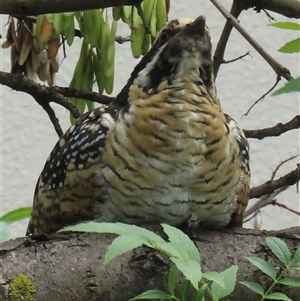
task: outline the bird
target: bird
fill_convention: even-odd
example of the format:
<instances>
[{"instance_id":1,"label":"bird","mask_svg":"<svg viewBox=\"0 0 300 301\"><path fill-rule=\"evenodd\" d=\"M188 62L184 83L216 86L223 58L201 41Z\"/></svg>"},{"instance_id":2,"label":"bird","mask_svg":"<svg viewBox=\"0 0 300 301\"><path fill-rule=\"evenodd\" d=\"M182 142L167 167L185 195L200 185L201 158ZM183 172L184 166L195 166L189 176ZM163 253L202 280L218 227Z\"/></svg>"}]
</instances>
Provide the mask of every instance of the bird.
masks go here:
<instances>
[{"instance_id":1,"label":"bird","mask_svg":"<svg viewBox=\"0 0 300 301\"><path fill-rule=\"evenodd\" d=\"M166 223L176 226L186 225L194 229L200 226L217 228L242 226L244 212L248 202L250 177L249 160L249 146L243 131L231 117L223 112L216 90L212 61L212 47L210 34L204 15L194 19L174 20L168 23L149 52L136 67L126 85L111 104L86 113L75 122L59 140L50 155L38 180L34 195L33 209L26 234L51 234L68 225L91 220L106 222L121 222L139 225L145 223Z\"/></svg>"}]
</instances>

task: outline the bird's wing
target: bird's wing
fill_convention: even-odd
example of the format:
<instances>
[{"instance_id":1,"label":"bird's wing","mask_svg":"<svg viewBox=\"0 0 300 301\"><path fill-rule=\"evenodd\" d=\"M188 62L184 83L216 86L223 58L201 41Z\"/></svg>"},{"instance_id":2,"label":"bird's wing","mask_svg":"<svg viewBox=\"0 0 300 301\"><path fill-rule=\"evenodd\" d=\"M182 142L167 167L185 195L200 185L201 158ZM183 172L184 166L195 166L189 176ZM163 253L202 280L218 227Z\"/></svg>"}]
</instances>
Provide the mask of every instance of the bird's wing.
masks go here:
<instances>
[{"instance_id":1,"label":"bird's wing","mask_svg":"<svg viewBox=\"0 0 300 301\"><path fill-rule=\"evenodd\" d=\"M249 198L250 186L250 179L249 156L249 145L243 131L236 122L236 121L226 114L224 114L228 126L230 130L230 135L232 135L234 143L237 143L240 151L239 154L239 167L238 165L240 176L240 181L239 188L236 195L237 201L237 207L235 211L232 216L229 226L236 226L241 227L243 223L244 213L248 203Z\"/></svg>"},{"instance_id":2,"label":"bird's wing","mask_svg":"<svg viewBox=\"0 0 300 301\"><path fill-rule=\"evenodd\" d=\"M80 117L59 140L52 151L45 165L37 183L34 195L33 209L26 234L46 233L47 234L55 232L64 226L70 224L83 220L92 219L93 213L94 199L101 194L101 186L95 177L95 172L101 162L101 155L105 146L105 140L107 132L114 124L114 119L105 106L102 106Z\"/></svg>"}]
</instances>

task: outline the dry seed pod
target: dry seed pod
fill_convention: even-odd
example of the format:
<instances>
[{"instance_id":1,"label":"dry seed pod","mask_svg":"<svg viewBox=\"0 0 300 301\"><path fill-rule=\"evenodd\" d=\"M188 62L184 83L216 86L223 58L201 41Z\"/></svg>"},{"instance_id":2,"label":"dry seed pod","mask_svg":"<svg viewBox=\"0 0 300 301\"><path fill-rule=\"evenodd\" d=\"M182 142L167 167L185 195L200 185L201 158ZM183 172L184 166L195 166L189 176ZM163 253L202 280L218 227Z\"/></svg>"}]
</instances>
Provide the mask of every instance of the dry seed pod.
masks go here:
<instances>
[{"instance_id":1,"label":"dry seed pod","mask_svg":"<svg viewBox=\"0 0 300 301\"><path fill-rule=\"evenodd\" d=\"M54 31L53 24L53 23L48 22L47 18L44 15L44 18L43 18L40 30L40 34L39 36L40 42L44 43L48 43L49 40Z\"/></svg>"},{"instance_id":2,"label":"dry seed pod","mask_svg":"<svg viewBox=\"0 0 300 301\"><path fill-rule=\"evenodd\" d=\"M60 46L60 39L59 37L57 38L51 38L48 43L48 59L52 59L56 57Z\"/></svg>"}]
</instances>

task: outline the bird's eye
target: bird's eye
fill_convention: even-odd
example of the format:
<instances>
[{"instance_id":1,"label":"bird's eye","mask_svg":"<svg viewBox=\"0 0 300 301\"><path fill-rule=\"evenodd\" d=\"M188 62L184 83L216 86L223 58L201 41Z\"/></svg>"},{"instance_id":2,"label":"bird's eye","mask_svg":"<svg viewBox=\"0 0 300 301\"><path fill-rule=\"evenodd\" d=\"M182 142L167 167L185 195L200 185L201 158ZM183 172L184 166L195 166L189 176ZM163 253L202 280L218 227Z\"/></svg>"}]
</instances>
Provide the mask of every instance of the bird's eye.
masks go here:
<instances>
[{"instance_id":1,"label":"bird's eye","mask_svg":"<svg viewBox=\"0 0 300 301\"><path fill-rule=\"evenodd\" d=\"M161 42L166 42L164 41L168 40L169 34L168 32L164 30L161 34L160 39Z\"/></svg>"}]
</instances>

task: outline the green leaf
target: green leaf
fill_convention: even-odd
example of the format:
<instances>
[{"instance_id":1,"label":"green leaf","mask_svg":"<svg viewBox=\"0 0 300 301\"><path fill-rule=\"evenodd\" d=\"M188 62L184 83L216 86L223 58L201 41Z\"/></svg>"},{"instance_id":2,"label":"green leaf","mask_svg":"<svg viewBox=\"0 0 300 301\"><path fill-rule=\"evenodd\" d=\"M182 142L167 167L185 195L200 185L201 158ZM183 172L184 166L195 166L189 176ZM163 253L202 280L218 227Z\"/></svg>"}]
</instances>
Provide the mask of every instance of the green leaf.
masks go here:
<instances>
[{"instance_id":1,"label":"green leaf","mask_svg":"<svg viewBox=\"0 0 300 301\"><path fill-rule=\"evenodd\" d=\"M162 224L163 229L164 231L168 236L170 242L178 243L185 247L185 248L188 253L190 258L200 263L200 255L198 250L193 241L184 233L180 230L176 228L166 224Z\"/></svg>"},{"instance_id":2,"label":"green leaf","mask_svg":"<svg viewBox=\"0 0 300 301\"><path fill-rule=\"evenodd\" d=\"M186 263L188 259L187 253L182 255L182 254L184 250L180 249L180 245L179 248L177 245L173 246L172 243L168 242L157 242L157 243L150 246L153 247L153 248L162 252L168 256L169 257L175 257L177 258L184 263Z\"/></svg>"},{"instance_id":3,"label":"green leaf","mask_svg":"<svg viewBox=\"0 0 300 301\"><path fill-rule=\"evenodd\" d=\"M72 231L77 232L85 232L108 233L120 235L132 235L133 233L138 237L143 237L147 238L150 242L148 243L157 242L165 242L161 237L152 232L148 230L138 226L121 223L106 223L90 222L82 223L77 225L71 226L66 227L59 231L60 232Z\"/></svg>"},{"instance_id":4,"label":"green leaf","mask_svg":"<svg viewBox=\"0 0 300 301\"><path fill-rule=\"evenodd\" d=\"M271 26L282 29L295 30L300 30L300 24L293 22L274 22L276 23L272 23L268 25Z\"/></svg>"},{"instance_id":5,"label":"green leaf","mask_svg":"<svg viewBox=\"0 0 300 301\"><path fill-rule=\"evenodd\" d=\"M298 277L287 277L282 279L281 279L277 282L284 285L286 285L296 287L300 287L300 278Z\"/></svg>"},{"instance_id":6,"label":"green leaf","mask_svg":"<svg viewBox=\"0 0 300 301\"><path fill-rule=\"evenodd\" d=\"M292 257L289 267L290 269L299 270L300 270L300 246L295 252Z\"/></svg>"},{"instance_id":7,"label":"green leaf","mask_svg":"<svg viewBox=\"0 0 300 301\"><path fill-rule=\"evenodd\" d=\"M271 293L265 297L265 299L272 300L280 300L293 301L293 300L289 298L289 297L282 293L276 292L272 293Z\"/></svg>"},{"instance_id":8,"label":"green leaf","mask_svg":"<svg viewBox=\"0 0 300 301\"><path fill-rule=\"evenodd\" d=\"M249 288L249 289L262 296L264 295L264 290L262 286L257 283L246 281L241 281L243 282L239 282L242 284Z\"/></svg>"},{"instance_id":9,"label":"green leaf","mask_svg":"<svg viewBox=\"0 0 300 301\"><path fill-rule=\"evenodd\" d=\"M191 282L189 280L185 279L184 280L180 287L179 294L179 299L182 301L187 301L188 299L189 294L191 285Z\"/></svg>"},{"instance_id":10,"label":"green leaf","mask_svg":"<svg viewBox=\"0 0 300 301\"><path fill-rule=\"evenodd\" d=\"M7 224L5 222L1 221L0 222L0 243L2 243L9 240L10 238L9 228Z\"/></svg>"},{"instance_id":11,"label":"green leaf","mask_svg":"<svg viewBox=\"0 0 300 301\"><path fill-rule=\"evenodd\" d=\"M263 272L274 280L276 279L277 275L275 268L268 262L260 258L256 257L247 257L247 258L249 261Z\"/></svg>"},{"instance_id":12,"label":"green leaf","mask_svg":"<svg viewBox=\"0 0 300 301\"><path fill-rule=\"evenodd\" d=\"M205 284L203 284L199 290L199 291L196 292L193 297L191 301L202 301L204 298L204 294L205 296L206 289L208 285L206 282Z\"/></svg>"},{"instance_id":13,"label":"green leaf","mask_svg":"<svg viewBox=\"0 0 300 301\"><path fill-rule=\"evenodd\" d=\"M142 245L146 242L146 238L142 237L138 237L134 235L123 235L118 237L113 241L109 247L104 259L102 265L104 268L107 264L118 256L126 252Z\"/></svg>"},{"instance_id":14,"label":"green leaf","mask_svg":"<svg viewBox=\"0 0 300 301\"><path fill-rule=\"evenodd\" d=\"M175 267L173 266L170 270L168 276L168 291L173 295L174 295L175 283Z\"/></svg>"},{"instance_id":15,"label":"green leaf","mask_svg":"<svg viewBox=\"0 0 300 301\"><path fill-rule=\"evenodd\" d=\"M291 255L289 250L285 242L282 240L276 237L267 237L266 240L268 246L271 250L274 255L286 266L287 266L291 258Z\"/></svg>"},{"instance_id":16,"label":"green leaf","mask_svg":"<svg viewBox=\"0 0 300 301\"><path fill-rule=\"evenodd\" d=\"M272 96L276 96L284 93L299 92L300 90L300 77L297 78L292 80L288 82L281 88L277 90L273 93L272 92Z\"/></svg>"},{"instance_id":17,"label":"green leaf","mask_svg":"<svg viewBox=\"0 0 300 301\"><path fill-rule=\"evenodd\" d=\"M163 291L157 290L149 290L135 297L130 299L129 301L131 301L143 299L158 299L169 300L173 298L173 296Z\"/></svg>"},{"instance_id":18,"label":"green leaf","mask_svg":"<svg viewBox=\"0 0 300 301\"><path fill-rule=\"evenodd\" d=\"M196 290L198 290L198 284L202 277L202 275L200 265L199 263L191 259L189 259L186 263L182 261L178 258L174 257L170 257L170 260L174 263L175 263L178 269L182 272L185 277L185 278L189 280Z\"/></svg>"},{"instance_id":19,"label":"green leaf","mask_svg":"<svg viewBox=\"0 0 300 301\"><path fill-rule=\"evenodd\" d=\"M212 283L211 288L212 291L214 295L215 296L220 299L231 294L233 292L236 282L238 267L237 265L234 265L229 268L219 273L223 278L223 280L225 284L225 288L223 288L215 282Z\"/></svg>"},{"instance_id":20,"label":"green leaf","mask_svg":"<svg viewBox=\"0 0 300 301\"><path fill-rule=\"evenodd\" d=\"M2 221L6 223L6 224L10 224L14 222L19 221L26 218L30 218L32 210L32 207L23 207L16 209L9 212L4 215L0 218L0 221Z\"/></svg>"},{"instance_id":21,"label":"green leaf","mask_svg":"<svg viewBox=\"0 0 300 301\"><path fill-rule=\"evenodd\" d=\"M298 38L296 39L291 41L282 46L279 50L280 52L285 53L293 53L300 52L300 38Z\"/></svg>"},{"instance_id":22,"label":"green leaf","mask_svg":"<svg viewBox=\"0 0 300 301\"><path fill-rule=\"evenodd\" d=\"M225 288L225 284L224 280L223 275L217 272L213 271L209 272L206 272L202 274L202 277L208 280L210 280L216 283L223 288Z\"/></svg>"},{"instance_id":23,"label":"green leaf","mask_svg":"<svg viewBox=\"0 0 300 301\"><path fill-rule=\"evenodd\" d=\"M277 282L281 284L297 287L300 287L300 278L298 277L287 277L282 279L281 279Z\"/></svg>"}]
</instances>

